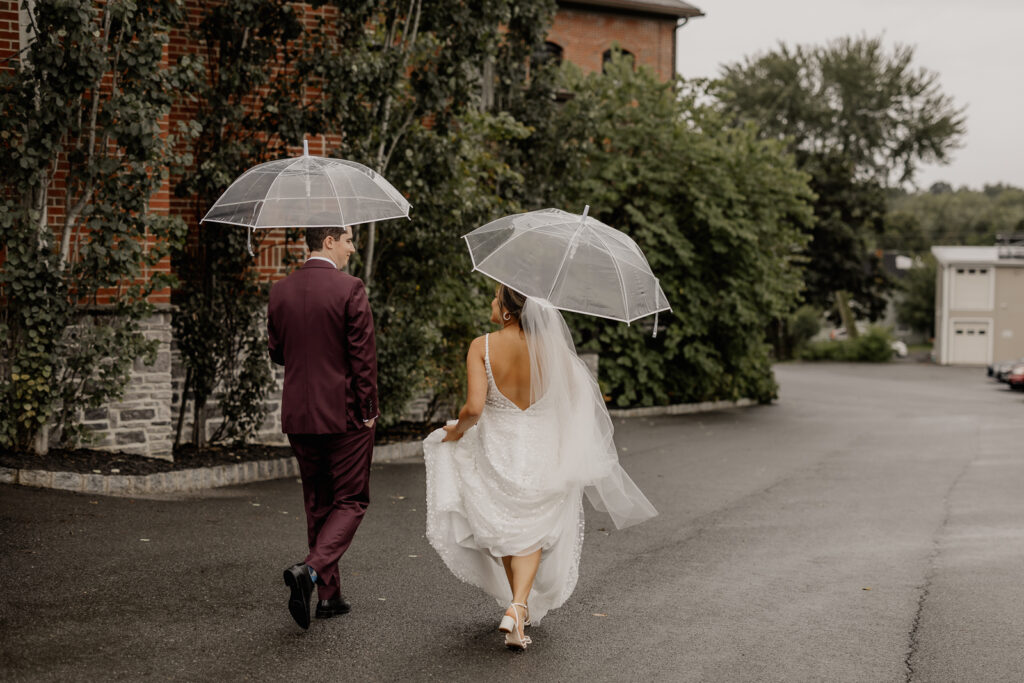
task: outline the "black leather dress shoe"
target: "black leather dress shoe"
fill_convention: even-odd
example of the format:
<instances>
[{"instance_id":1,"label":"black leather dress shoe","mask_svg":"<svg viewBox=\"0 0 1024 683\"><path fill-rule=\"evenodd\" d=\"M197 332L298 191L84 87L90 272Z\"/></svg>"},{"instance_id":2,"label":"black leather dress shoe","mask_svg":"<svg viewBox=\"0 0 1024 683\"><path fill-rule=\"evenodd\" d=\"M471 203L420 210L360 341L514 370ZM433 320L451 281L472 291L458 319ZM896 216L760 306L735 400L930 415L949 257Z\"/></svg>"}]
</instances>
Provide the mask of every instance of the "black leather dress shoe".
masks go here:
<instances>
[{"instance_id":1,"label":"black leather dress shoe","mask_svg":"<svg viewBox=\"0 0 1024 683\"><path fill-rule=\"evenodd\" d=\"M289 612L299 626L304 629L308 629L310 622L310 604L313 588L313 583L307 567L303 562L290 567L284 571L284 582L291 590L288 606Z\"/></svg>"},{"instance_id":2,"label":"black leather dress shoe","mask_svg":"<svg viewBox=\"0 0 1024 683\"><path fill-rule=\"evenodd\" d=\"M325 619L348 613L352 607L343 597L339 596L328 600L320 600L317 604L315 615L317 619Z\"/></svg>"}]
</instances>

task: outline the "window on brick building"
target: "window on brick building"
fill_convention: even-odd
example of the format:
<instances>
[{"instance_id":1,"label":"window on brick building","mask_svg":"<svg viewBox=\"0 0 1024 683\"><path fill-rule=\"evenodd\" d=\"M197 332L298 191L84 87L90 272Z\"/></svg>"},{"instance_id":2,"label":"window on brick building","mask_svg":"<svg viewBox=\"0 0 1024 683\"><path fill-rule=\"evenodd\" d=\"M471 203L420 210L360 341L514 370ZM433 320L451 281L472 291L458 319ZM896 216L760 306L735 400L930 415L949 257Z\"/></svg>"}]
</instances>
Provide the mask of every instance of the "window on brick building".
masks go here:
<instances>
[{"instance_id":1,"label":"window on brick building","mask_svg":"<svg viewBox=\"0 0 1024 683\"><path fill-rule=\"evenodd\" d=\"M555 65L560 65L563 60L563 48L556 43L548 41L535 50L532 56L532 61L536 66L545 65L551 63Z\"/></svg>"},{"instance_id":2,"label":"window on brick building","mask_svg":"<svg viewBox=\"0 0 1024 683\"><path fill-rule=\"evenodd\" d=\"M602 57L602 72L604 72L606 64L611 61L613 50L609 49L603 52ZM627 50L621 48L620 53L633 64L634 68L636 63L634 54Z\"/></svg>"}]
</instances>

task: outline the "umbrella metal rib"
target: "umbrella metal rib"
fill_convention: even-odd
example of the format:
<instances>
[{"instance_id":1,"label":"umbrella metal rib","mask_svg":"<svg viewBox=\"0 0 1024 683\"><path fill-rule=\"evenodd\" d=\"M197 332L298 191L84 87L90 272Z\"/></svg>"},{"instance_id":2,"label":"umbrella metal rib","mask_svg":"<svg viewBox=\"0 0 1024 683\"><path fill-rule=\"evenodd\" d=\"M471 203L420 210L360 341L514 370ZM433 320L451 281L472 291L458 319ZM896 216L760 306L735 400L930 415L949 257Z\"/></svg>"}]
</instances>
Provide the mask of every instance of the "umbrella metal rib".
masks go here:
<instances>
[{"instance_id":1,"label":"umbrella metal rib","mask_svg":"<svg viewBox=\"0 0 1024 683\"><path fill-rule=\"evenodd\" d=\"M622 295L623 311L629 311L628 300L625 288L623 275L616 258L609 258L615 268L618 278L620 287L620 291ZM611 250L601 234L596 231L594 231L595 236L599 239L611 255Z\"/></svg>"},{"instance_id":2,"label":"umbrella metal rib","mask_svg":"<svg viewBox=\"0 0 1024 683\"><path fill-rule=\"evenodd\" d=\"M343 225L347 225L344 222L344 212L342 208L340 198L336 187L332 178L331 178L329 173L325 172L324 174L331 186L334 191L335 199L338 206L338 209L341 221Z\"/></svg>"},{"instance_id":3,"label":"umbrella metal rib","mask_svg":"<svg viewBox=\"0 0 1024 683\"><path fill-rule=\"evenodd\" d=\"M549 300L559 280L559 276L563 274L563 268L566 261L573 252L573 246L583 228L585 227L587 214L589 210L589 205L587 205L581 218L575 230L566 247L566 251L552 281L552 285L546 298Z\"/></svg>"},{"instance_id":4,"label":"umbrella metal rib","mask_svg":"<svg viewBox=\"0 0 1024 683\"><path fill-rule=\"evenodd\" d=\"M260 202L267 202L280 201L280 199L258 200L248 200L233 202L221 202L217 207L235 206L245 204ZM373 201L384 201L383 199L375 197L370 197L359 195L348 195L341 198L349 199ZM310 199L330 199L335 198L328 195L319 195L315 196L311 196ZM216 222L230 223L231 222L217 219Z\"/></svg>"},{"instance_id":5,"label":"umbrella metal rib","mask_svg":"<svg viewBox=\"0 0 1024 683\"><path fill-rule=\"evenodd\" d=\"M522 229L502 244L501 247L505 248L515 240L542 227L552 227L560 224L547 224L549 225L537 224L539 225L530 226ZM467 241L467 243L471 257L474 263L474 270L476 269L477 265L471 246L468 239L470 233L462 237ZM481 261L481 264L493 255L496 250L495 250Z\"/></svg>"},{"instance_id":6,"label":"umbrella metal rib","mask_svg":"<svg viewBox=\"0 0 1024 683\"><path fill-rule=\"evenodd\" d=\"M549 302L556 308L565 312L574 313L611 320L618 322L625 322L627 325L638 319L645 317L651 313L639 315L631 318L627 317L620 317L572 308L563 305L559 305ZM517 286L498 277L484 273L489 278L512 289Z\"/></svg>"},{"instance_id":7,"label":"umbrella metal rib","mask_svg":"<svg viewBox=\"0 0 1024 683\"><path fill-rule=\"evenodd\" d=\"M276 172L275 176L265 193L265 197L269 198L274 187L283 176L284 172L292 168L295 164L311 157L304 155L298 158L283 168ZM254 224L258 224L261 215L266 201L260 204L258 212L253 221ZM307 200L311 198L309 196L308 179L308 171L306 180L307 186ZM304 150L309 148L304 146Z\"/></svg>"}]
</instances>

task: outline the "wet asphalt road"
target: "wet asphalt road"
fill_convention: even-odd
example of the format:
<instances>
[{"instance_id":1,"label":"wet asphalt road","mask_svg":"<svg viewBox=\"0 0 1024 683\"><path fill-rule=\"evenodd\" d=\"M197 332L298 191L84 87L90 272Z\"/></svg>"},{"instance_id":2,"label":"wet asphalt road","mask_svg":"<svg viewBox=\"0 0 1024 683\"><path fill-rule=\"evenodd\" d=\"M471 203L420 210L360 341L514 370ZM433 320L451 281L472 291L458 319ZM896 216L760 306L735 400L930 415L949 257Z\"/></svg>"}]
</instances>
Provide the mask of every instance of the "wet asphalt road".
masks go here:
<instances>
[{"instance_id":1,"label":"wet asphalt road","mask_svg":"<svg viewBox=\"0 0 1024 683\"><path fill-rule=\"evenodd\" d=\"M3 680L337 680L731 681L1024 681L1024 398L988 381L981 370L913 364L866 366L824 364L777 366L782 395L777 404L711 414L616 421L623 464L662 514L648 523L619 532L589 507L579 586L569 602L531 630L535 645L521 655L503 649L496 627L501 611L494 601L449 575L424 538L423 468L415 463L374 466L371 508L342 566L343 590L353 604L353 613L299 630L288 617L281 569L303 557L304 527L298 482L289 480L234 487L176 499L115 499L6 486L0 489L0 674Z\"/></svg>"}]
</instances>

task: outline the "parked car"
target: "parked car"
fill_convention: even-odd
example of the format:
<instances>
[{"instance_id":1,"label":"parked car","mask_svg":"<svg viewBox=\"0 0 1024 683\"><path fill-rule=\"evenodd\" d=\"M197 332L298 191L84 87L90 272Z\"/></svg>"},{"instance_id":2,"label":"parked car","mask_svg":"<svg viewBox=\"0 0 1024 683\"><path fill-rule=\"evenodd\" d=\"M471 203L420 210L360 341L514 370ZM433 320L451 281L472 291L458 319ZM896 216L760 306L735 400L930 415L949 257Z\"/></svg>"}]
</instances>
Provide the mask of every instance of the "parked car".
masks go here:
<instances>
[{"instance_id":1,"label":"parked car","mask_svg":"<svg viewBox=\"0 0 1024 683\"><path fill-rule=\"evenodd\" d=\"M1005 360L994 363L988 367L988 375L994 379L1001 382L1007 382L1007 377L1014 366L1024 363L1024 358L1013 360Z\"/></svg>"},{"instance_id":2,"label":"parked car","mask_svg":"<svg viewBox=\"0 0 1024 683\"><path fill-rule=\"evenodd\" d=\"M1007 376L1007 382L1012 390L1013 389L1024 390L1024 363L1013 365Z\"/></svg>"},{"instance_id":3,"label":"parked car","mask_svg":"<svg viewBox=\"0 0 1024 683\"><path fill-rule=\"evenodd\" d=\"M1015 367L1023 363L1024 363L1024 359L1018 359L1020 360L1013 361L1009 363L1001 369L996 378L1001 382L1008 383L1008 377Z\"/></svg>"}]
</instances>

